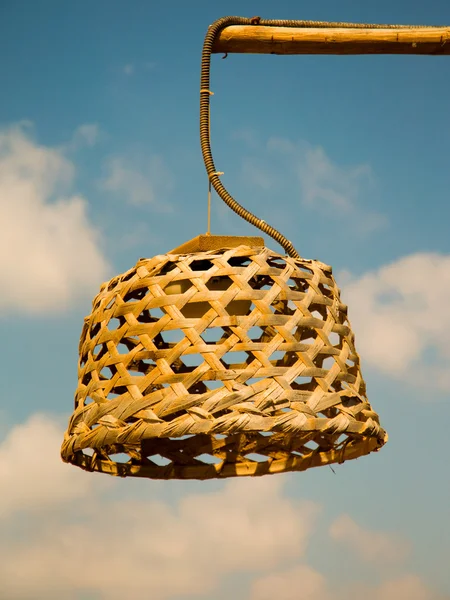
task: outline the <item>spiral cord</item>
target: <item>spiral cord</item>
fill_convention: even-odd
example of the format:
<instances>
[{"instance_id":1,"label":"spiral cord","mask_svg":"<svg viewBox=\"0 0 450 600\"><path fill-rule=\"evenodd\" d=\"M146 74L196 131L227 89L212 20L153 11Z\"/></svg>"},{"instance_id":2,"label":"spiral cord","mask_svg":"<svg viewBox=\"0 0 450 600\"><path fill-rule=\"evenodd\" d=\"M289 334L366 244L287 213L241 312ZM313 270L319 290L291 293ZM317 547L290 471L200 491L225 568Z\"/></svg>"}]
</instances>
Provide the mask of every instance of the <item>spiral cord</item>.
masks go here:
<instances>
[{"instance_id":1,"label":"spiral cord","mask_svg":"<svg viewBox=\"0 0 450 600\"><path fill-rule=\"evenodd\" d=\"M327 28L350 28L399 29L411 27L411 25L398 25L364 24L302 20L263 20L258 17L248 18L232 16L227 16L217 20L209 27L204 40L201 62L200 103L200 140L203 158L209 180L218 195L234 212L272 238L279 243L288 255L294 258L301 257L291 242L277 230L261 219L246 209L233 198L223 185L220 179L221 172L217 171L213 159L210 140L210 78L211 56L215 40L222 29L229 26L247 26L254 25L274 27L287 27L298 28L302 27ZM417 27L427 27L422 25Z\"/></svg>"}]
</instances>

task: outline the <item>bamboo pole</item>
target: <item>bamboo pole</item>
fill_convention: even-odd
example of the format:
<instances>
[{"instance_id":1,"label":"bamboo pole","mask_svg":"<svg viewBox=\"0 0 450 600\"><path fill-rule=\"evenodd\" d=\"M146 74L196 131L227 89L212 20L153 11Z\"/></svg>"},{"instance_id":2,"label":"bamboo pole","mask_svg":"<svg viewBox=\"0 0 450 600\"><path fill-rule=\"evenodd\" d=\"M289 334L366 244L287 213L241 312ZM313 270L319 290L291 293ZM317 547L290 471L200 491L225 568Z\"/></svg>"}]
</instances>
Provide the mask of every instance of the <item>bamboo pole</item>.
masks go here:
<instances>
[{"instance_id":1,"label":"bamboo pole","mask_svg":"<svg viewBox=\"0 0 450 600\"><path fill-rule=\"evenodd\" d=\"M218 36L213 47L213 53L285 54L289 55L300 54L416 54L450 55L450 27L416 27L397 29L329 28L306 28L276 27L251 25L249 26L230 26L223 29Z\"/></svg>"}]
</instances>

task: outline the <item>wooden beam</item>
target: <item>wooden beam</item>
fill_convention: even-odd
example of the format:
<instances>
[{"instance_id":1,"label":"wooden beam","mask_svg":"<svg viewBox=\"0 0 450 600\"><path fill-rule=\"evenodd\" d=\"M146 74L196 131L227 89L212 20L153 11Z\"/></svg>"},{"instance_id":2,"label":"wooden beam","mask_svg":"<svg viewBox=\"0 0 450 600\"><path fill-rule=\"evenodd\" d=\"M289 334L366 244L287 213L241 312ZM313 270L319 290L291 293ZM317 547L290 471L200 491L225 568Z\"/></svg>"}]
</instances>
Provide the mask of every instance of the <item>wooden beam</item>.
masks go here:
<instances>
[{"instance_id":1,"label":"wooden beam","mask_svg":"<svg viewBox=\"0 0 450 600\"><path fill-rule=\"evenodd\" d=\"M230 26L223 29L216 40L213 49L213 53L284 54L288 55L301 54L415 54L450 55L450 27L436 27L389 29L335 28L304 28L276 27L251 25L249 26Z\"/></svg>"}]
</instances>

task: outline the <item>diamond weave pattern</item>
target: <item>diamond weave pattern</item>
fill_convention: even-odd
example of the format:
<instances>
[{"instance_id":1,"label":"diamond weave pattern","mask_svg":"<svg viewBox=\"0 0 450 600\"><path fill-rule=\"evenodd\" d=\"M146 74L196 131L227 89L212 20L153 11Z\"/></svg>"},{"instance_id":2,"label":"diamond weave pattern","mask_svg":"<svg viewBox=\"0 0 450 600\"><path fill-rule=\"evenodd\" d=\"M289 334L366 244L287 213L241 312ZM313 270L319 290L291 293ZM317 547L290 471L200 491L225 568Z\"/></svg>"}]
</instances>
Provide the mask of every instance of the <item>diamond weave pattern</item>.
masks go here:
<instances>
[{"instance_id":1,"label":"diamond weave pattern","mask_svg":"<svg viewBox=\"0 0 450 600\"><path fill-rule=\"evenodd\" d=\"M283 256L265 248L241 247L182 255L168 254L140 260L134 268L103 285L84 324L79 347L78 385L75 397L75 406L62 447L62 458L85 469L105 472L113 475L158 478L203 479L296 471L355 458L379 449L388 439L367 399L351 327L330 267L320 262Z\"/></svg>"}]
</instances>

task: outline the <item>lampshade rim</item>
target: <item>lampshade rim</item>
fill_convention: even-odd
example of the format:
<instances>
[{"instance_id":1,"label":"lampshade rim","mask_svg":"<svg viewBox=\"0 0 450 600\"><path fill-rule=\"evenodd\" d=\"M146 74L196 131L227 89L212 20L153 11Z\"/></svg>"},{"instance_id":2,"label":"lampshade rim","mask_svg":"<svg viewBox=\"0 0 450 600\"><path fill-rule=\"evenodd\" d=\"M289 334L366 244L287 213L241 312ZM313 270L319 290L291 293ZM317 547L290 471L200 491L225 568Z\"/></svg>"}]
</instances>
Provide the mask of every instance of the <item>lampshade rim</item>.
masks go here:
<instances>
[{"instance_id":1,"label":"lampshade rim","mask_svg":"<svg viewBox=\"0 0 450 600\"><path fill-rule=\"evenodd\" d=\"M313 451L309 454L304 456L291 456L281 459L262 462L252 461L216 464L192 465L140 465L103 460L96 457L87 455L80 451L74 453L62 460L90 472L94 471L120 477L136 477L152 479L204 480L209 479L223 479L239 476L260 476L272 474L303 471L313 467L338 464L376 452L388 441L387 433L380 429L379 437L369 436L345 445L340 449L333 449L325 452Z\"/></svg>"}]
</instances>

